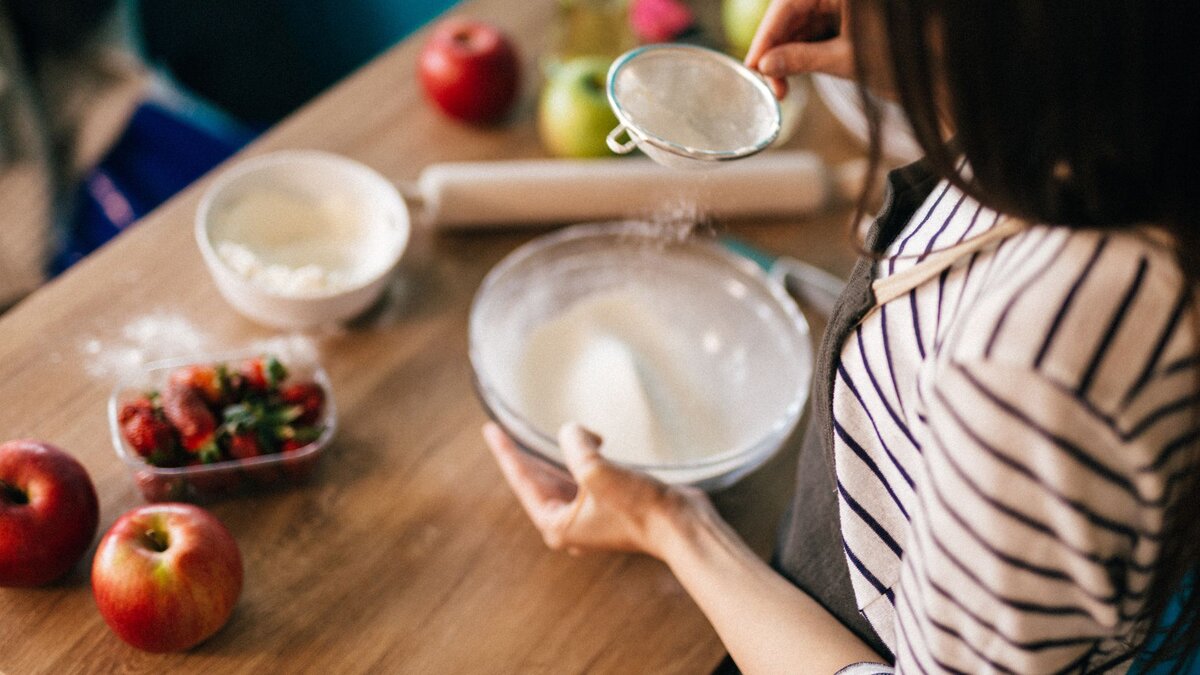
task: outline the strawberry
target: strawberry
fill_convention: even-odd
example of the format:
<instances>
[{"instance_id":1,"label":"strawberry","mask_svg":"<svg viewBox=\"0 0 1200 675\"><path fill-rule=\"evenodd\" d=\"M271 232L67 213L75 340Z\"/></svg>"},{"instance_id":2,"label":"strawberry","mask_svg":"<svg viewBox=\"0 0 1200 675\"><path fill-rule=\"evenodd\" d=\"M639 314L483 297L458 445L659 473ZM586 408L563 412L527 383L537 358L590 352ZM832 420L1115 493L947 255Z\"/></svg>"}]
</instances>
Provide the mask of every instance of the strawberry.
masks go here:
<instances>
[{"instance_id":1,"label":"strawberry","mask_svg":"<svg viewBox=\"0 0 1200 675\"><path fill-rule=\"evenodd\" d=\"M229 453L234 459L247 460L271 452L269 440L256 431L239 431L229 436ZM273 484L279 481L281 477L280 468L273 462L248 465L240 468L239 475L254 484L264 486Z\"/></svg>"},{"instance_id":2,"label":"strawberry","mask_svg":"<svg viewBox=\"0 0 1200 675\"><path fill-rule=\"evenodd\" d=\"M211 405L220 404L225 390L220 373L216 367L209 365L188 365L175 370L170 375L168 381L170 385L189 387L198 391L206 402Z\"/></svg>"},{"instance_id":3,"label":"strawberry","mask_svg":"<svg viewBox=\"0 0 1200 675\"><path fill-rule=\"evenodd\" d=\"M280 398L286 404L299 407L300 413L293 422L302 426L310 425L316 422L320 415L324 404L324 390L314 382L298 382L283 387L280 391Z\"/></svg>"},{"instance_id":4,"label":"strawberry","mask_svg":"<svg viewBox=\"0 0 1200 675\"><path fill-rule=\"evenodd\" d=\"M309 446L312 440L293 437L283 441L281 448L283 459L281 467L283 474L287 480L293 483L299 483L307 479L314 471L319 455L310 453L298 456L298 451Z\"/></svg>"},{"instance_id":5,"label":"strawberry","mask_svg":"<svg viewBox=\"0 0 1200 675\"><path fill-rule=\"evenodd\" d=\"M197 389L177 383L168 383L162 394L162 405L164 414L179 433L184 449L190 453L202 455L206 459L211 457L216 448L216 420Z\"/></svg>"},{"instance_id":6,"label":"strawberry","mask_svg":"<svg viewBox=\"0 0 1200 675\"><path fill-rule=\"evenodd\" d=\"M153 415L154 409L153 403L147 395L126 403L118 413L118 422L123 425L129 420L141 414L148 413Z\"/></svg>"},{"instance_id":7,"label":"strawberry","mask_svg":"<svg viewBox=\"0 0 1200 675\"><path fill-rule=\"evenodd\" d=\"M265 392L267 388L265 370L261 359L256 358L244 361L238 366L237 372L241 379L243 385L248 392L259 393Z\"/></svg>"},{"instance_id":8,"label":"strawberry","mask_svg":"<svg viewBox=\"0 0 1200 675\"><path fill-rule=\"evenodd\" d=\"M137 471L134 478L137 485L144 498L150 502L161 502L178 501L184 497L185 485L179 478L163 476L149 471Z\"/></svg>"},{"instance_id":9,"label":"strawberry","mask_svg":"<svg viewBox=\"0 0 1200 675\"><path fill-rule=\"evenodd\" d=\"M651 43L672 41L687 32L695 23L695 17L690 7L679 0L633 0L628 9L631 27L640 41Z\"/></svg>"},{"instance_id":10,"label":"strawberry","mask_svg":"<svg viewBox=\"0 0 1200 675\"><path fill-rule=\"evenodd\" d=\"M265 393L275 387L287 377L287 370L275 357L258 357L243 361L238 368L238 373L241 377L247 390L253 393Z\"/></svg>"},{"instance_id":11,"label":"strawberry","mask_svg":"<svg viewBox=\"0 0 1200 675\"><path fill-rule=\"evenodd\" d=\"M229 441L229 452L230 456L236 459L247 459L264 454L261 442L257 434L250 432L239 432L230 436Z\"/></svg>"},{"instance_id":12,"label":"strawberry","mask_svg":"<svg viewBox=\"0 0 1200 675\"><path fill-rule=\"evenodd\" d=\"M171 426L157 414L151 400L143 397L125 405L121 410L118 417L123 435L138 454L148 458L153 456L160 458L169 453L173 445L173 434ZM161 462L151 462L157 465Z\"/></svg>"},{"instance_id":13,"label":"strawberry","mask_svg":"<svg viewBox=\"0 0 1200 675\"><path fill-rule=\"evenodd\" d=\"M237 486L236 476L231 476L227 469L207 469L203 467L208 464L198 457L192 457L185 465L195 470L188 473L185 478L187 490L190 496L200 499L233 491Z\"/></svg>"}]
</instances>

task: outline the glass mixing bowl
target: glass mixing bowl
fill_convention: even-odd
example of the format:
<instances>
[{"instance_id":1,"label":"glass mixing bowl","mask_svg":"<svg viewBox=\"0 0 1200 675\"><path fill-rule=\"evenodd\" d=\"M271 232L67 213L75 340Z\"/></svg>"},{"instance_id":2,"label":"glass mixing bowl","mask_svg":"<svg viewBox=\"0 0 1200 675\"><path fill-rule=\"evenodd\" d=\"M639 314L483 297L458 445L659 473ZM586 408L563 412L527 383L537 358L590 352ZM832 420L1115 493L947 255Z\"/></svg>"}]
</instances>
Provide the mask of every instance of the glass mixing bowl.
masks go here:
<instances>
[{"instance_id":1,"label":"glass mixing bowl","mask_svg":"<svg viewBox=\"0 0 1200 675\"><path fill-rule=\"evenodd\" d=\"M637 298L638 315L618 322L637 334L649 322L670 339L652 356L683 364L691 375L685 394L691 403L674 411L708 411L703 418L683 416L670 422L696 442L685 447L669 447L651 460L612 457L616 462L671 483L691 484L711 491L730 485L772 457L797 425L808 396L813 358L809 327L791 298L757 266L709 239L669 237L652 224L626 222L574 226L537 239L513 251L488 274L474 298L469 321L470 358L479 397L492 418L526 451L561 467L563 458L555 439L558 426L568 419L547 419L546 410L529 408L530 359L549 364L562 355L536 353L539 343L534 332L585 302L618 294ZM601 384L584 395L611 396L614 388ZM619 435L626 430L594 428L600 435ZM561 375L546 368L532 376L550 378Z\"/></svg>"}]
</instances>

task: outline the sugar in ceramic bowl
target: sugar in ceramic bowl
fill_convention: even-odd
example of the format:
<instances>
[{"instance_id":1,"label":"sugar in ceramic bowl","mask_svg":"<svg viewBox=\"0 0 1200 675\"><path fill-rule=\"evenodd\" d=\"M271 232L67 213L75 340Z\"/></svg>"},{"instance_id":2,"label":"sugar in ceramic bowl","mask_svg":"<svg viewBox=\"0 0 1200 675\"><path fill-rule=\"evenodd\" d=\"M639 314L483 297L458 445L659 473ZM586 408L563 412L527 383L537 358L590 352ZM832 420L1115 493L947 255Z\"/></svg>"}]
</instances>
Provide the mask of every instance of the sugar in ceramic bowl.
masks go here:
<instances>
[{"instance_id":1,"label":"sugar in ceramic bowl","mask_svg":"<svg viewBox=\"0 0 1200 675\"><path fill-rule=\"evenodd\" d=\"M600 451L617 462L671 483L695 485L710 490L730 485L772 457L796 427L807 399L813 358L808 325L792 299L758 267L708 238L664 239L655 227L637 222L575 226L537 239L512 252L489 273L474 298L469 321L469 351L478 395L489 413L523 449L556 465L563 462L555 433L569 415L593 416L593 429L606 439ZM616 442L651 438L661 447L643 456L635 446L618 453Z\"/></svg>"},{"instance_id":2,"label":"sugar in ceramic bowl","mask_svg":"<svg viewBox=\"0 0 1200 675\"><path fill-rule=\"evenodd\" d=\"M276 328L297 329L342 322L357 316L378 301L408 242L411 221L404 201L394 185L369 167L341 156L317 151L284 151L247 159L224 171L205 192L197 211L194 231L202 256L221 294L231 306L250 319Z\"/></svg>"}]
</instances>

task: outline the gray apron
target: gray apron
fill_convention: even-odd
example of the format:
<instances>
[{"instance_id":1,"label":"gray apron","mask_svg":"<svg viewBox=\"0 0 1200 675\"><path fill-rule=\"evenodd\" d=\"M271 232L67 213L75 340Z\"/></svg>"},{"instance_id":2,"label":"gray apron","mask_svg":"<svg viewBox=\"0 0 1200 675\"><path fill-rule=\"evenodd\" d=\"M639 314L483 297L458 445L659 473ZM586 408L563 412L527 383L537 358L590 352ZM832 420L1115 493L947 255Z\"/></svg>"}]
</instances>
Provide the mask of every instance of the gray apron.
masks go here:
<instances>
[{"instance_id":1,"label":"gray apron","mask_svg":"<svg viewBox=\"0 0 1200 675\"><path fill-rule=\"evenodd\" d=\"M773 564L778 571L810 595L874 649L891 660L891 653L858 610L843 550L834 473L832 407L834 380L841 348L861 320L876 304L872 286L876 260L864 255L857 263L828 322L816 360L812 391L812 409L799 458L796 493L782 523ZM888 175L883 209L873 223L865 239L866 249L879 255L890 246L934 188L938 179L919 163L893 171Z\"/></svg>"}]
</instances>

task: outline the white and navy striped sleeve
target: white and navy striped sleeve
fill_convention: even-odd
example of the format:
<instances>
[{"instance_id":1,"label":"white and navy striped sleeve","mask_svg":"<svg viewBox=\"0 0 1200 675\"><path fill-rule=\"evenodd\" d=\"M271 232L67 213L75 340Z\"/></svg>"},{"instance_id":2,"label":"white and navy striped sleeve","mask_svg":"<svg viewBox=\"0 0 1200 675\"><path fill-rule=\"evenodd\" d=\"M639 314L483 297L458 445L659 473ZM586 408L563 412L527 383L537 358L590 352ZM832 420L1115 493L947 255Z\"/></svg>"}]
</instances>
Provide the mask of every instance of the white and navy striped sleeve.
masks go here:
<instances>
[{"instance_id":1,"label":"white and navy striped sleeve","mask_svg":"<svg viewBox=\"0 0 1200 675\"><path fill-rule=\"evenodd\" d=\"M892 589L897 672L1035 673L1100 672L1128 667L1126 645L1141 629L1136 624L1159 552L1164 513L1191 458L1186 456L1197 436L1193 411L1197 397L1193 317L1183 309L1178 274L1169 258L1139 253L1136 244L1075 235L1069 245L1092 253L1058 259L1071 283L1046 282L1029 288L1057 294L1035 299L997 293L1003 302L989 306L986 300L961 318L987 330L965 332L941 357L926 360L916 380L911 431L923 459L913 465L915 496L898 581Z\"/></svg>"}]
</instances>

